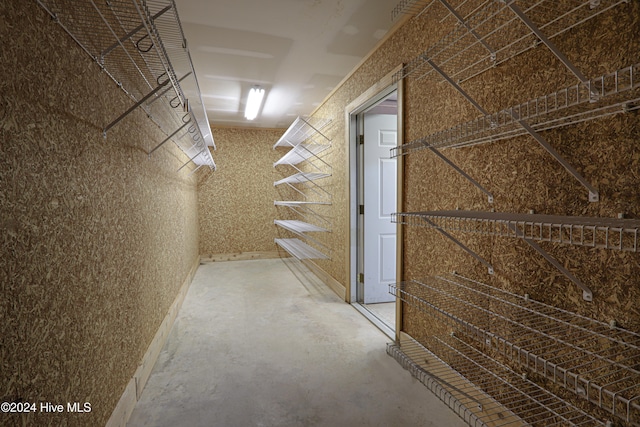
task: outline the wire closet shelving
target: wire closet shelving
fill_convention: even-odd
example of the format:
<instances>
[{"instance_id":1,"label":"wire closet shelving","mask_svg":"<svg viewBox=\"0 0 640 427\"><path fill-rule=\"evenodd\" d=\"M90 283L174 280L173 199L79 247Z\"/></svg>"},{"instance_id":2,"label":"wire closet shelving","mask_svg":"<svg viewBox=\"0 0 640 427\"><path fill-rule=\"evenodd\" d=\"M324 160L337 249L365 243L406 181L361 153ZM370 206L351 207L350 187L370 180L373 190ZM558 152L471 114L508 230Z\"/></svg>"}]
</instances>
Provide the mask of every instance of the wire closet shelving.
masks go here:
<instances>
[{"instance_id":1,"label":"wire closet shelving","mask_svg":"<svg viewBox=\"0 0 640 427\"><path fill-rule=\"evenodd\" d=\"M506 0L486 0L476 7L466 0L433 0L420 10L420 1L406 2L397 6L399 11L423 14L435 4L441 4L447 9L449 16L453 15L458 22L454 29L403 68L395 77L396 80L411 76L412 78L421 79L431 76L440 79L439 73L432 67L432 63L437 65L444 73L457 83L461 83L540 45L541 41L537 30L543 32L545 37L550 40L623 3L628 3L628 0Z\"/></svg>"},{"instance_id":2,"label":"wire closet shelving","mask_svg":"<svg viewBox=\"0 0 640 427\"><path fill-rule=\"evenodd\" d=\"M321 232L329 232L329 222L313 207L331 204L331 195L318 181L330 177L332 173L332 168L320 155L331 147L329 138L324 135L323 130L331 121L320 118L300 116L296 119L279 140L275 143L273 148L286 148L290 150L274 163L274 167L281 166L286 166L294 170L294 173L274 182L274 186L285 185L304 200L274 201L275 205L289 208L304 220L285 220L275 219L274 224L284 230L297 236L296 238L275 239L275 243L294 257L300 259L326 259L330 258L322 251L328 251L328 247L320 241L306 233ZM323 226L316 225L307 221L321 222Z\"/></svg>"},{"instance_id":3,"label":"wire closet shelving","mask_svg":"<svg viewBox=\"0 0 640 427\"><path fill-rule=\"evenodd\" d=\"M616 71L525 102L497 112L479 117L473 120L410 142L391 149L391 156L396 157L422 150L428 147L445 148L455 148L493 142L528 134L518 121L525 120L537 132L575 124L606 116L640 109L640 63Z\"/></svg>"},{"instance_id":4,"label":"wire closet shelving","mask_svg":"<svg viewBox=\"0 0 640 427\"><path fill-rule=\"evenodd\" d=\"M413 226L421 226L493 236L516 238L622 251L638 252L639 248L640 220L635 219L547 215L453 210L455 211L434 211L399 213L392 213L392 222Z\"/></svg>"},{"instance_id":5,"label":"wire closet shelving","mask_svg":"<svg viewBox=\"0 0 640 427\"><path fill-rule=\"evenodd\" d=\"M632 425L640 424L640 334L598 321L533 300L526 295L520 296L456 274L389 285L391 294L453 328L455 336L465 337L467 350L458 350L466 354L479 353L478 358L486 360L480 364L487 367L497 363L499 358L527 374L535 374L554 383ZM449 353L452 347L445 349L441 343L430 342L428 348L436 353ZM472 380L467 372L464 376L478 386L489 377L483 376ZM508 408L513 408L509 402L501 402ZM502 401L503 395L496 395L495 399ZM456 365L448 363L454 370ZM526 381L527 375L520 374Z\"/></svg>"},{"instance_id":6,"label":"wire closet shelving","mask_svg":"<svg viewBox=\"0 0 640 427\"><path fill-rule=\"evenodd\" d=\"M526 0L482 1L478 4L465 0L453 2L445 0L432 0L420 13L424 12L435 4L441 4L458 22L454 29L397 73L393 80L408 78L421 80L430 76L439 81L446 81L452 86L484 116L479 119L405 144L392 150L392 157L427 148L436 154L489 196L489 201L493 203L493 195L446 158L437 148L470 145L528 134L550 154L575 178L588 190L591 203L599 201L599 192L540 135L540 131L640 108L640 97L634 77L638 67L632 66L592 80L588 78L555 46L552 39L621 4L628 3L628 0ZM462 83L543 43L578 80L578 86L557 92L502 111L493 115L487 111L461 87ZM410 10L422 2L400 3L399 8Z\"/></svg>"},{"instance_id":7,"label":"wire closet shelving","mask_svg":"<svg viewBox=\"0 0 640 427\"><path fill-rule=\"evenodd\" d=\"M191 173L205 165L215 171L216 166L208 147L215 147L206 111L174 0L111 0L105 1L37 0L38 4L46 10L100 67L135 102L130 108L104 126L104 135L129 114L138 108L142 108L150 119L168 136L149 151L149 156L171 139L189 159L179 170L192 163L196 166Z\"/></svg>"},{"instance_id":8,"label":"wire closet shelving","mask_svg":"<svg viewBox=\"0 0 640 427\"><path fill-rule=\"evenodd\" d=\"M554 426L611 427L610 422L603 422L557 395L541 387L504 364L487 356L461 339L455 334L443 337L431 337L424 340L426 345L411 338L405 340L401 346L392 343L387 346L387 353L395 359L431 390L469 425L475 427L504 427L521 426L544 427Z\"/></svg>"}]
</instances>

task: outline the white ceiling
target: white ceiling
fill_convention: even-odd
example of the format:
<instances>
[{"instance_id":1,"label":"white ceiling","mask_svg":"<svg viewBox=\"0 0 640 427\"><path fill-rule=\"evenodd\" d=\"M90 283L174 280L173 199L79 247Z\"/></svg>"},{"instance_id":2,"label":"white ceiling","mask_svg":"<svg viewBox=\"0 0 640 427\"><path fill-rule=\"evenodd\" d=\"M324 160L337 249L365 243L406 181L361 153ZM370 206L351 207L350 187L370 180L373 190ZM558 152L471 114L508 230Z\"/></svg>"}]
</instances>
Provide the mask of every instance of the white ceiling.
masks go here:
<instances>
[{"instance_id":1,"label":"white ceiling","mask_svg":"<svg viewBox=\"0 0 640 427\"><path fill-rule=\"evenodd\" d=\"M391 12L398 0L175 0L188 44L211 126L287 128L297 116L310 114L358 63L369 53L392 26ZM243 118L245 103L249 90L257 84L267 91L259 117L250 122Z\"/></svg>"}]
</instances>

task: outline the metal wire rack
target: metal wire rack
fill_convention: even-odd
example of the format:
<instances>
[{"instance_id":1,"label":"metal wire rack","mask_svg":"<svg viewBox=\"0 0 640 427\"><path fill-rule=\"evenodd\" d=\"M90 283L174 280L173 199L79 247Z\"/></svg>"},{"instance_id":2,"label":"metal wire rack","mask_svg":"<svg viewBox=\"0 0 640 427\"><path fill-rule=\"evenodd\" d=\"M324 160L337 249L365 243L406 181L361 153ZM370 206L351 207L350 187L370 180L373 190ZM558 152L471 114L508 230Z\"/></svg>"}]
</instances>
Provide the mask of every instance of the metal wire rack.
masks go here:
<instances>
[{"instance_id":1,"label":"metal wire rack","mask_svg":"<svg viewBox=\"0 0 640 427\"><path fill-rule=\"evenodd\" d=\"M275 205L289 208L294 212L302 217L306 221L292 220L274 220L276 225L328 252L329 248L319 240L306 234L308 232L329 232L330 223L325 217L314 210L313 205L330 205L331 193L316 182L331 176L332 167L320 154L331 147L331 140L321 131L332 121L318 117L305 117L299 116L290 126L272 148L284 147L290 150L274 163L274 167L284 165L294 169L295 173L274 182L274 186L285 185L297 192L302 201L274 201ZM329 259L327 255L297 238L291 239L275 239L276 244L298 259ZM320 222L328 227L317 226L307 221L311 219Z\"/></svg>"},{"instance_id":2,"label":"metal wire rack","mask_svg":"<svg viewBox=\"0 0 640 427\"><path fill-rule=\"evenodd\" d=\"M294 147L304 142L321 143L328 143L329 139L321 132L332 120L315 117L299 116L276 143L273 148L281 147L285 147L289 148ZM319 138L319 142L315 139L315 138Z\"/></svg>"},{"instance_id":3,"label":"metal wire rack","mask_svg":"<svg viewBox=\"0 0 640 427\"><path fill-rule=\"evenodd\" d=\"M433 353L413 339L409 338L399 346L393 343L387 343L387 354L395 359L402 367L408 371L470 426L477 427L484 427L488 424L481 418L482 414L475 414L485 408L490 409L494 412L502 409L501 405L490 398L485 397L485 393L477 389L467 380L454 371L443 362ZM480 404L480 400L487 401L485 405ZM417 362L422 360L425 367ZM514 420L519 420L516 415Z\"/></svg>"},{"instance_id":4,"label":"metal wire rack","mask_svg":"<svg viewBox=\"0 0 640 427\"><path fill-rule=\"evenodd\" d=\"M278 161L274 162L274 166L281 165L295 165L314 158L319 158L318 155L329 148L330 146L326 144L303 143L298 145L297 145L288 152L281 158Z\"/></svg>"},{"instance_id":5,"label":"metal wire rack","mask_svg":"<svg viewBox=\"0 0 640 427\"><path fill-rule=\"evenodd\" d=\"M286 251L294 257L301 260L306 259L329 259L328 256L297 238L289 238L285 239L275 239L275 243Z\"/></svg>"},{"instance_id":6,"label":"metal wire rack","mask_svg":"<svg viewBox=\"0 0 640 427\"><path fill-rule=\"evenodd\" d=\"M414 369L437 385L435 389L444 401L471 425L502 426L603 426L608 425L563 399L524 377L498 361L489 357L453 335L445 337L432 336L422 342L409 338L401 345L401 352L415 364L420 360L427 362L424 368L419 367Z\"/></svg>"},{"instance_id":7,"label":"metal wire rack","mask_svg":"<svg viewBox=\"0 0 640 427\"><path fill-rule=\"evenodd\" d=\"M439 76L431 63L436 64L450 77L459 83L469 79L540 44L540 38L521 17L512 10L514 6L521 10L532 23L550 39L555 37L587 21L628 0L517 0L503 1L485 0L480 6L465 14L457 7L444 0L439 0L451 13L457 15L458 25L448 34L407 65L394 76L395 81L408 77L420 79L430 76ZM405 10L414 10L416 1L403 6Z\"/></svg>"},{"instance_id":8,"label":"metal wire rack","mask_svg":"<svg viewBox=\"0 0 640 427\"><path fill-rule=\"evenodd\" d=\"M391 12L391 18L394 22L399 16L404 15L419 15L431 5L435 0L400 0L396 5Z\"/></svg>"},{"instance_id":9,"label":"metal wire rack","mask_svg":"<svg viewBox=\"0 0 640 427\"><path fill-rule=\"evenodd\" d=\"M314 247L306 245L305 241L311 242L325 252L329 252L329 248L317 239L305 233L314 232L329 232L329 229L306 222L297 220L274 220L274 224L290 232L303 239L300 243L288 238L283 246L282 242L278 243L281 246L291 247L295 246L298 252L304 252L306 258L327 258L322 251L317 251ZM301 245L302 242L305 246Z\"/></svg>"},{"instance_id":10,"label":"metal wire rack","mask_svg":"<svg viewBox=\"0 0 640 427\"><path fill-rule=\"evenodd\" d=\"M202 101L199 87L174 0L110 0L102 2L91 0L79 2L71 0L37 0L38 4L46 10L82 48L118 85L134 102L133 106L103 127L104 135L135 109L142 108L148 116L168 137L150 150L149 156L171 139L190 158L179 170L192 163L198 167L193 172L202 166L217 168L208 147L215 147L205 107Z\"/></svg>"},{"instance_id":11,"label":"metal wire rack","mask_svg":"<svg viewBox=\"0 0 640 427\"><path fill-rule=\"evenodd\" d=\"M506 237L590 247L633 252L639 252L639 242L640 220L628 219L544 215L538 214L521 214L456 210L454 211L432 211L392 214L392 222L413 226L420 226Z\"/></svg>"},{"instance_id":12,"label":"metal wire rack","mask_svg":"<svg viewBox=\"0 0 640 427\"><path fill-rule=\"evenodd\" d=\"M512 363L558 384L599 407L634 425L640 424L640 334L607 324L530 299L527 295L521 296L455 274L407 282L390 286L390 293L403 301L424 311L455 328L457 332L472 340L488 355L493 352L503 355Z\"/></svg>"},{"instance_id":13,"label":"metal wire rack","mask_svg":"<svg viewBox=\"0 0 640 427\"><path fill-rule=\"evenodd\" d=\"M473 120L410 142L391 149L391 157L397 157L430 147L445 148L450 147L454 148L492 142L527 134L527 130L520 125L519 120L525 120L537 132L587 121L606 116L640 109L640 63L616 71L525 102L489 115L485 115Z\"/></svg>"}]
</instances>

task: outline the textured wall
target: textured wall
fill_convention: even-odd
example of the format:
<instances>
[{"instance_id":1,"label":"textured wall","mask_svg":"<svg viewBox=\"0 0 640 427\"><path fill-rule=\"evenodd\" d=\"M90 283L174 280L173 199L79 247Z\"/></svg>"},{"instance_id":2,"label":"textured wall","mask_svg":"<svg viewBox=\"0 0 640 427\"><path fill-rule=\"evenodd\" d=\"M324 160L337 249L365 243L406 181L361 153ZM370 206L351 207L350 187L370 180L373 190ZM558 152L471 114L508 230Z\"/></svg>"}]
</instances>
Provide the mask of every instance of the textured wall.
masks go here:
<instances>
[{"instance_id":1,"label":"textured wall","mask_svg":"<svg viewBox=\"0 0 640 427\"><path fill-rule=\"evenodd\" d=\"M273 201L278 199L277 191L273 184L278 175L272 164L283 154L272 147L285 130L217 128L213 130L216 146L215 158L218 168L216 173L207 175L200 180L198 187L198 210L200 225L200 255L221 254L235 254L245 252L273 252L277 250L274 240L276 236L276 228L273 222L276 217L276 212Z\"/></svg>"},{"instance_id":2,"label":"textured wall","mask_svg":"<svg viewBox=\"0 0 640 427\"><path fill-rule=\"evenodd\" d=\"M102 138L102 127L132 104L130 100L35 2L0 2L0 237L0 401L48 402L65 405L69 402L91 402L90 414L0 414L0 425L104 425L181 286L198 259L198 228L196 179L175 171L187 158L170 143L149 159L146 150L165 137L143 112L136 111Z\"/></svg>"},{"instance_id":3,"label":"textured wall","mask_svg":"<svg viewBox=\"0 0 640 427\"><path fill-rule=\"evenodd\" d=\"M527 212L532 208L538 213L614 217L620 212L633 219L640 216L638 131L640 122L637 111L545 132L544 137L579 171L600 190L600 203L588 203L586 190L530 137L514 138L503 142L462 149L445 149L447 156L494 194L496 202L490 206L483 194L427 150L401 158L405 165L405 211L448 209L487 210L506 212ZM585 303L576 287L522 242L458 233L458 238L496 266L496 275L489 276L484 267L433 230L405 228L404 243L406 276L413 278L456 270L472 277L521 293L528 292L536 298L606 321L614 319L626 327L639 329L640 313L629 302L640 297L637 275L640 271L639 255L605 250L542 245L594 291L594 303ZM335 189L332 216L334 234L323 236L333 249L332 260L317 263L347 286L348 247L344 238L349 231L348 173L344 160L349 151L344 135L344 108L398 65L409 62L453 29L456 23L439 2L434 2L428 12L409 20L380 47L314 114L333 119L331 162L334 168L331 186ZM632 2L620 6L591 21L555 38L554 42L585 75L594 77L637 63L640 57L639 4ZM463 88L490 113L576 83L577 79L543 46L539 46L462 84ZM478 111L448 84L429 78L420 80L405 79L405 143L479 117ZM418 313L406 316L404 326L416 334L423 326ZM470 11L478 2L466 2Z\"/></svg>"}]
</instances>

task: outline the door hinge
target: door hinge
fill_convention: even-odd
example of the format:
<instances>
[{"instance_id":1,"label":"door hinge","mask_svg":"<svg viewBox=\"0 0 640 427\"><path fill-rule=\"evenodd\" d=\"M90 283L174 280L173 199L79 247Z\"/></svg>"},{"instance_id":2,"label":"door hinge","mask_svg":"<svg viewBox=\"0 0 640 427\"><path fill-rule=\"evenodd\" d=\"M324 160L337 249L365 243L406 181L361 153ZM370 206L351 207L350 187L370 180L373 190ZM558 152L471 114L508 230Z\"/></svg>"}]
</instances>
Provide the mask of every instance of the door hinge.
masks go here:
<instances>
[{"instance_id":1,"label":"door hinge","mask_svg":"<svg viewBox=\"0 0 640 427\"><path fill-rule=\"evenodd\" d=\"M359 135L359 144L364 144L364 135Z\"/></svg>"},{"instance_id":2,"label":"door hinge","mask_svg":"<svg viewBox=\"0 0 640 427\"><path fill-rule=\"evenodd\" d=\"M364 275L363 273L359 273L358 276L358 282L360 283L364 283Z\"/></svg>"},{"instance_id":3,"label":"door hinge","mask_svg":"<svg viewBox=\"0 0 640 427\"><path fill-rule=\"evenodd\" d=\"M364 205L359 205L359 214L363 215L364 213Z\"/></svg>"}]
</instances>

